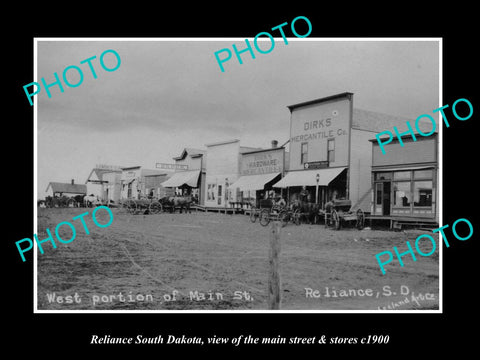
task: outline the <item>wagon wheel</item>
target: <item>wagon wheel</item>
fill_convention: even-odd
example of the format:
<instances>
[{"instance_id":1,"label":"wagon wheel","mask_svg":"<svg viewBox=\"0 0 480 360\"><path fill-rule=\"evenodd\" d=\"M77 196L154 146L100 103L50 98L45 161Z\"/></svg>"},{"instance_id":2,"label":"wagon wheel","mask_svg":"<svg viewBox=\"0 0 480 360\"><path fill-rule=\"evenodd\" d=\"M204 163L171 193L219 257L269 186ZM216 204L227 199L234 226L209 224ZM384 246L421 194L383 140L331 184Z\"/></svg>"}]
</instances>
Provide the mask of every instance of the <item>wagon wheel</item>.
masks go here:
<instances>
[{"instance_id":1,"label":"wagon wheel","mask_svg":"<svg viewBox=\"0 0 480 360\"><path fill-rule=\"evenodd\" d=\"M277 220L282 222L281 223L282 227L286 226L287 225L290 218L290 214L285 210L281 210L283 211L280 211L277 217Z\"/></svg>"},{"instance_id":2,"label":"wagon wheel","mask_svg":"<svg viewBox=\"0 0 480 360\"><path fill-rule=\"evenodd\" d=\"M341 226L341 220L339 215L337 211L335 210L333 210L332 213L332 219L334 226L335 230L339 230Z\"/></svg>"},{"instance_id":3,"label":"wagon wheel","mask_svg":"<svg viewBox=\"0 0 480 360\"><path fill-rule=\"evenodd\" d=\"M300 213L299 209L295 209L297 210L294 210L292 217L293 217L293 221L297 226L300 225L301 221L300 220Z\"/></svg>"},{"instance_id":4,"label":"wagon wheel","mask_svg":"<svg viewBox=\"0 0 480 360\"><path fill-rule=\"evenodd\" d=\"M254 224L259 216L259 210L257 208L253 207L252 206L250 213L250 221Z\"/></svg>"},{"instance_id":5,"label":"wagon wheel","mask_svg":"<svg viewBox=\"0 0 480 360\"><path fill-rule=\"evenodd\" d=\"M158 213L162 212L162 205L158 202L152 202L151 204L150 202L149 209L150 213L154 214L158 214Z\"/></svg>"},{"instance_id":6,"label":"wagon wheel","mask_svg":"<svg viewBox=\"0 0 480 360\"><path fill-rule=\"evenodd\" d=\"M66 206L70 208L71 207L76 207L76 203L75 199L71 198L67 200L66 205Z\"/></svg>"},{"instance_id":7,"label":"wagon wheel","mask_svg":"<svg viewBox=\"0 0 480 360\"><path fill-rule=\"evenodd\" d=\"M269 224L270 220L270 213L268 209L263 209L260 213L259 219L260 223L262 226L266 226Z\"/></svg>"},{"instance_id":8,"label":"wagon wheel","mask_svg":"<svg viewBox=\"0 0 480 360\"><path fill-rule=\"evenodd\" d=\"M365 216L365 215L362 209L358 209L356 213L357 217L356 225L357 229L361 230L364 228Z\"/></svg>"},{"instance_id":9,"label":"wagon wheel","mask_svg":"<svg viewBox=\"0 0 480 360\"><path fill-rule=\"evenodd\" d=\"M131 200L127 202L127 211L131 214L135 214L137 210L137 205L135 201Z\"/></svg>"}]
</instances>

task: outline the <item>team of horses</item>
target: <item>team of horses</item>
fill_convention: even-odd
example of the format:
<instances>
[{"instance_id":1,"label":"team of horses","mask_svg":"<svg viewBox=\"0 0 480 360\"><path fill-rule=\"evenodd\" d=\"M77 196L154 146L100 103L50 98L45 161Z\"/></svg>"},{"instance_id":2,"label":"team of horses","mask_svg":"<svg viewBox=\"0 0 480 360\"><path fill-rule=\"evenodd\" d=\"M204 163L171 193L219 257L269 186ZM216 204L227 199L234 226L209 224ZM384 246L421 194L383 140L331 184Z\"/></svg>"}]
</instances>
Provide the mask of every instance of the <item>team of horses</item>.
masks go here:
<instances>
[{"instance_id":1,"label":"team of horses","mask_svg":"<svg viewBox=\"0 0 480 360\"><path fill-rule=\"evenodd\" d=\"M46 196L45 200L38 200L37 205L41 207L53 208L56 207L93 207L104 204L99 197L94 195L78 195L70 197L62 195L60 196ZM110 204L112 201L110 199Z\"/></svg>"},{"instance_id":2,"label":"team of horses","mask_svg":"<svg viewBox=\"0 0 480 360\"><path fill-rule=\"evenodd\" d=\"M64 196L57 197L47 196L44 201L42 200L39 201L39 207L43 205L47 207L79 207L83 205L83 207L92 207L103 204L97 195L78 195L73 197L69 197L62 195ZM177 209L181 213L191 213L191 206L194 202L191 195L187 195L181 196L177 195L163 197L157 200L153 199L150 201L158 201L166 212L174 213ZM292 210L298 209L302 215L304 221L308 223L313 224L318 222L318 215L321 208L321 204L317 204L307 201L302 201L297 199L292 202ZM76 201L71 201L72 199Z\"/></svg>"},{"instance_id":3,"label":"team of horses","mask_svg":"<svg viewBox=\"0 0 480 360\"><path fill-rule=\"evenodd\" d=\"M84 200L84 195L77 195L73 197L69 197L64 195L61 196L48 196L43 200L38 200L38 206L45 207L51 207L49 208L58 207L80 207Z\"/></svg>"},{"instance_id":4,"label":"team of horses","mask_svg":"<svg viewBox=\"0 0 480 360\"><path fill-rule=\"evenodd\" d=\"M190 195L179 196L177 195L175 196L164 197L158 200L162 206L165 210L171 212L169 213L174 213L176 209L180 209L179 210L181 214L185 210L185 213L191 213L191 206L193 202L193 197Z\"/></svg>"},{"instance_id":5,"label":"team of horses","mask_svg":"<svg viewBox=\"0 0 480 360\"><path fill-rule=\"evenodd\" d=\"M321 208L321 204L305 201L296 200L292 202L292 210L296 210L298 209L303 218L304 221L311 224L315 224L318 223L319 215L319 211Z\"/></svg>"},{"instance_id":6,"label":"team of horses","mask_svg":"<svg viewBox=\"0 0 480 360\"><path fill-rule=\"evenodd\" d=\"M38 200L38 206L54 208L55 207L93 207L104 204L98 196L92 195L77 195L73 197L69 197L64 195L57 197L48 196L43 200ZM151 199L151 201L158 201L166 211L173 213L178 209L180 212L191 213L191 206L194 201L191 195L187 195L181 196L178 195L174 196L168 196L158 199Z\"/></svg>"}]
</instances>

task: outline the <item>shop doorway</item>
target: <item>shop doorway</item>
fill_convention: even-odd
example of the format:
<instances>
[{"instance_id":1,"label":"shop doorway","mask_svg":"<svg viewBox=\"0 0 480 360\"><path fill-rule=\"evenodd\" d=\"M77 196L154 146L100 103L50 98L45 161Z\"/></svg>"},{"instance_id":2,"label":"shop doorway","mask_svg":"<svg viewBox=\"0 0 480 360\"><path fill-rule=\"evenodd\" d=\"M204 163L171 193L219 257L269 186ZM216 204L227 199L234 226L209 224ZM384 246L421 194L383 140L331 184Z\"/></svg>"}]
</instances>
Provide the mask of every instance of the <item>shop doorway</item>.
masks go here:
<instances>
[{"instance_id":1,"label":"shop doorway","mask_svg":"<svg viewBox=\"0 0 480 360\"><path fill-rule=\"evenodd\" d=\"M376 215L381 215L386 216L390 215L390 211L391 199L390 201L391 193L391 182L377 182L375 185L375 211Z\"/></svg>"},{"instance_id":2,"label":"shop doorway","mask_svg":"<svg viewBox=\"0 0 480 360\"><path fill-rule=\"evenodd\" d=\"M383 182L383 215L390 215L391 201L391 182Z\"/></svg>"}]
</instances>

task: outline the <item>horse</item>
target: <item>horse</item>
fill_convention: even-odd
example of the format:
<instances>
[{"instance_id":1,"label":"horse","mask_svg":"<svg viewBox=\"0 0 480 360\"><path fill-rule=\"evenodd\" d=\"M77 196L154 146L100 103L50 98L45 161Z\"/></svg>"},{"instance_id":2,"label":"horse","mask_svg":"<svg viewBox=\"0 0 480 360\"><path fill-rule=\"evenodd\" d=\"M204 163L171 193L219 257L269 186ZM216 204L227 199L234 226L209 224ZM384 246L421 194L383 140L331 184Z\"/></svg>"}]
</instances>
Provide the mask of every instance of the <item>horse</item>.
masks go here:
<instances>
[{"instance_id":1,"label":"horse","mask_svg":"<svg viewBox=\"0 0 480 360\"><path fill-rule=\"evenodd\" d=\"M310 202L309 202L297 200L293 202L292 208L293 210L298 209L307 222L311 224L316 224L318 220L319 211L321 208L321 204L317 204Z\"/></svg>"},{"instance_id":2,"label":"horse","mask_svg":"<svg viewBox=\"0 0 480 360\"><path fill-rule=\"evenodd\" d=\"M185 207L185 213L191 213L192 196L190 195L186 195L184 196L175 196L170 198L172 199L173 197L174 207L174 208L179 206L180 208L180 213L182 213L182 211Z\"/></svg>"},{"instance_id":3,"label":"horse","mask_svg":"<svg viewBox=\"0 0 480 360\"><path fill-rule=\"evenodd\" d=\"M85 207L93 207L93 206L98 204L100 201L97 196L91 194L83 197L84 208Z\"/></svg>"},{"instance_id":4,"label":"horse","mask_svg":"<svg viewBox=\"0 0 480 360\"><path fill-rule=\"evenodd\" d=\"M64 195L63 195L59 197L55 196L54 197L50 196L47 196L45 199L45 206L50 208L59 207L67 207L68 205L68 201L70 198Z\"/></svg>"},{"instance_id":5,"label":"horse","mask_svg":"<svg viewBox=\"0 0 480 360\"><path fill-rule=\"evenodd\" d=\"M173 200L169 200L172 198L167 196L165 197L163 197L158 200L159 202L162 206L165 211L168 209L170 209L170 213L173 213L175 210L175 205Z\"/></svg>"},{"instance_id":6,"label":"horse","mask_svg":"<svg viewBox=\"0 0 480 360\"><path fill-rule=\"evenodd\" d=\"M77 195L73 197L76 202L76 207L81 207L82 204L84 204L84 197L87 195Z\"/></svg>"},{"instance_id":7,"label":"horse","mask_svg":"<svg viewBox=\"0 0 480 360\"><path fill-rule=\"evenodd\" d=\"M185 196L176 196L164 197L160 199L159 200L159 201L165 209L169 208L170 209L170 213L174 213L176 208L178 207L180 208L180 212L181 214L185 208L185 214L187 211L191 214L191 209L190 207L193 201L191 195L187 195Z\"/></svg>"}]
</instances>

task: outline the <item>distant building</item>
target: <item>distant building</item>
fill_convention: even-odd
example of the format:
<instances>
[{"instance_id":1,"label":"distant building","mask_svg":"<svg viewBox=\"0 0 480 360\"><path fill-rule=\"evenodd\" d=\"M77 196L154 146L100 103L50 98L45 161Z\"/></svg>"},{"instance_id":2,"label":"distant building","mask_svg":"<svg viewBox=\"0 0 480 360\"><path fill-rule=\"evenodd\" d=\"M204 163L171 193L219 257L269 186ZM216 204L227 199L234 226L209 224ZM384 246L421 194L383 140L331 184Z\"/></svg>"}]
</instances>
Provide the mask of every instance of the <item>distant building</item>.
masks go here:
<instances>
[{"instance_id":1,"label":"distant building","mask_svg":"<svg viewBox=\"0 0 480 360\"><path fill-rule=\"evenodd\" d=\"M108 201L112 201L118 203L120 199L121 189L121 174L122 172L121 167L108 165L96 165L96 167L92 169L86 180L87 190L87 194L96 196L105 203Z\"/></svg>"},{"instance_id":2,"label":"distant building","mask_svg":"<svg viewBox=\"0 0 480 360\"><path fill-rule=\"evenodd\" d=\"M87 195L87 189L86 185L82 184L75 184L72 178L71 183L67 183L51 182L48 185L46 189L47 196L56 196L60 197L64 195L70 197L78 195Z\"/></svg>"},{"instance_id":3,"label":"distant building","mask_svg":"<svg viewBox=\"0 0 480 360\"><path fill-rule=\"evenodd\" d=\"M162 183L169 179L170 173L164 171L152 169L146 169L139 166L135 166L133 167L123 167L121 175L121 199L137 199L150 197L159 198L173 195L173 191L162 186Z\"/></svg>"}]
</instances>

